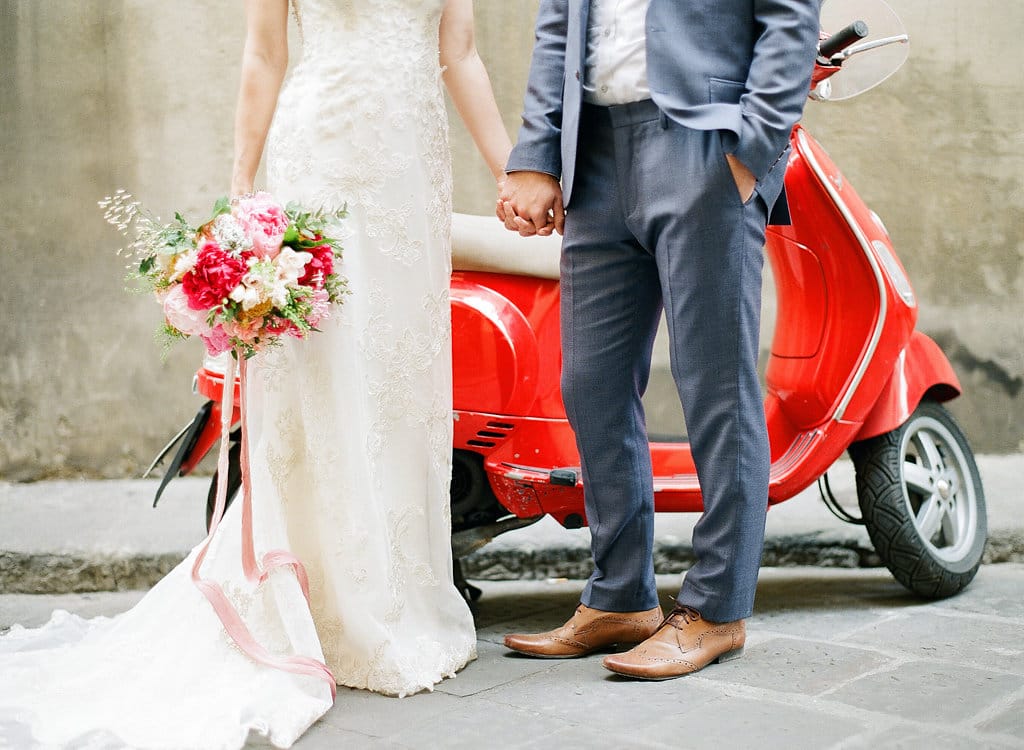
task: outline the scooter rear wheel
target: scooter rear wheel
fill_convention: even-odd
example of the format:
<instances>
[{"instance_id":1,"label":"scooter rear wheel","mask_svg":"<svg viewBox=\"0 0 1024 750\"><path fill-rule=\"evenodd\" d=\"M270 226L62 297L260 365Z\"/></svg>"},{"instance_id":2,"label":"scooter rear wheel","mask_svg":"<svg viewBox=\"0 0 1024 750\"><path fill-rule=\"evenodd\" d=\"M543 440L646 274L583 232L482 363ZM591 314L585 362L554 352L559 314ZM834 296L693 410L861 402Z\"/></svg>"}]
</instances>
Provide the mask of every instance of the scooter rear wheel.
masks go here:
<instances>
[{"instance_id":1,"label":"scooter rear wheel","mask_svg":"<svg viewBox=\"0 0 1024 750\"><path fill-rule=\"evenodd\" d=\"M866 528L879 557L901 584L924 598L944 598L958 593L972 581L980 565L987 539L987 518L981 478L967 439L949 412L935 401L923 401L902 426L883 435L853 444L849 451L855 467L858 497Z\"/></svg>"}]
</instances>

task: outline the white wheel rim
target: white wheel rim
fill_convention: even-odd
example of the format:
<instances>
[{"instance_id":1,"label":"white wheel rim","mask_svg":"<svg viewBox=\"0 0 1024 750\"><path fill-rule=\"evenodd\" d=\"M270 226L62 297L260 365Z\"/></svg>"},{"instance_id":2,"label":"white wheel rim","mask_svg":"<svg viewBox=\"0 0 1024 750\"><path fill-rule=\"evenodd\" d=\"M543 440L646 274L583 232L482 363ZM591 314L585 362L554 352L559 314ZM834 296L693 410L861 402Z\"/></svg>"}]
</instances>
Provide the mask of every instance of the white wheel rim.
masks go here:
<instances>
[{"instance_id":1,"label":"white wheel rim","mask_svg":"<svg viewBox=\"0 0 1024 750\"><path fill-rule=\"evenodd\" d=\"M933 555L946 562L957 562L965 558L972 548L978 525L978 512L975 485L970 466L959 444L947 427L936 419L924 416L913 419L904 432L900 445L902 495L919 536Z\"/></svg>"}]
</instances>

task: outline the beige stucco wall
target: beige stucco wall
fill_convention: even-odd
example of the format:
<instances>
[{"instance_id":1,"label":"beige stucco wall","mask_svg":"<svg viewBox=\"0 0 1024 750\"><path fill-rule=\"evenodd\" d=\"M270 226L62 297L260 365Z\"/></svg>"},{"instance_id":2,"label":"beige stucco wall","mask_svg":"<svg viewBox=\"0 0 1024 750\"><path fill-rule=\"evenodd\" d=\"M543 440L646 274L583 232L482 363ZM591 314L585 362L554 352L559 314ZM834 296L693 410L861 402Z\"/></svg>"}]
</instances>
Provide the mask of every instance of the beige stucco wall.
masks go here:
<instances>
[{"instance_id":1,"label":"beige stucco wall","mask_svg":"<svg viewBox=\"0 0 1024 750\"><path fill-rule=\"evenodd\" d=\"M186 343L162 360L153 336L159 313L151 299L124 294L122 261L113 254L119 239L103 222L95 201L118 187L128 188L155 210L182 209L198 217L228 187L232 114L242 36L241 2L140 0L0 0L0 413L0 478L29 479L58 474L133 475L199 404L188 388L201 348ZM810 107L806 121L888 225L921 299L921 327L946 347L968 392L954 407L979 450L1016 451L1024 435L1024 342L1021 260L1024 250L1024 135L1024 83L1006 71L1018 69L1017 34L1024 26L1024 6L985 1L965 4L909 0L895 3L913 38L912 61L886 85L852 102ZM536 0L477 1L479 47L488 64L508 127L514 132L524 86ZM452 124L457 210L488 213L493 202L493 185L459 123ZM652 428L670 432L678 423L662 355L649 400ZM769 332L773 305L769 289L766 307Z\"/></svg>"}]
</instances>

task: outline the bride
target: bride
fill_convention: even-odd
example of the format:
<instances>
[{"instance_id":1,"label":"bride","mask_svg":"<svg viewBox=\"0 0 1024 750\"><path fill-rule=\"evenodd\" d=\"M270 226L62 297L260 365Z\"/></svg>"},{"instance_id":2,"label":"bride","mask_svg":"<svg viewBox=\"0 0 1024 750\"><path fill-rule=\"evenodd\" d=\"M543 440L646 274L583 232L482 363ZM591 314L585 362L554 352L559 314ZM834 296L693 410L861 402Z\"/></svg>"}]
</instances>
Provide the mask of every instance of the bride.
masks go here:
<instances>
[{"instance_id":1,"label":"bride","mask_svg":"<svg viewBox=\"0 0 1024 750\"><path fill-rule=\"evenodd\" d=\"M42 629L13 628L0 641L0 745L16 747L118 747L239 748L253 730L286 748L331 707L335 683L400 696L430 688L475 658L475 633L470 612L452 583L448 494L452 440L449 300L451 181L442 80L497 181L511 148L473 39L472 0L303 0L292 7L303 39L303 54L282 90L287 60L288 0L246 0L247 34L236 120L232 196L249 194L266 143L268 189L277 199L349 210L338 231L345 250L340 270L351 292L319 333L261 354L250 365L246 392L252 484L253 532L257 557L270 550L287 549L303 562L309 585L308 605L293 570L278 567L258 587L248 583L242 568L240 503L229 508L201 564L201 578L218 586L251 639L239 639L229 617L227 628L191 578L199 546L132 609L116 617L86 620L58 611Z\"/></svg>"}]
</instances>

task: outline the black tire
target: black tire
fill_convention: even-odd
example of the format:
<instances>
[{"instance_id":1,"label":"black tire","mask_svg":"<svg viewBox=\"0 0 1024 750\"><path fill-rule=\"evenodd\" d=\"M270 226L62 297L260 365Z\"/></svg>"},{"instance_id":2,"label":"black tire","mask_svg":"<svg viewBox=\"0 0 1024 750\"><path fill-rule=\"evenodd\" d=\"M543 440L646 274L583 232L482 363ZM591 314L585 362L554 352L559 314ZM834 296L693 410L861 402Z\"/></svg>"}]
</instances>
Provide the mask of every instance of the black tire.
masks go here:
<instances>
[{"instance_id":1,"label":"black tire","mask_svg":"<svg viewBox=\"0 0 1024 750\"><path fill-rule=\"evenodd\" d=\"M456 532L490 523L508 514L507 510L500 504L491 487L480 455L470 451L457 450L453 451L452 477L450 492L452 531Z\"/></svg>"},{"instance_id":2,"label":"black tire","mask_svg":"<svg viewBox=\"0 0 1024 750\"><path fill-rule=\"evenodd\" d=\"M919 596L936 599L952 596L965 588L974 577L980 565L987 539L987 518L981 477L965 435L947 410L935 401L923 401L902 426L888 433L852 445L849 451L855 467L858 497L865 524L877 554L899 582Z\"/></svg>"},{"instance_id":3,"label":"black tire","mask_svg":"<svg viewBox=\"0 0 1024 750\"><path fill-rule=\"evenodd\" d=\"M241 447L237 438L230 444L229 455L228 483L225 510L229 507L237 494L241 485L240 452ZM206 529L209 531L216 502L216 496L219 473L215 471L208 492L206 508Z\"/></svg>"}]
</instances>

